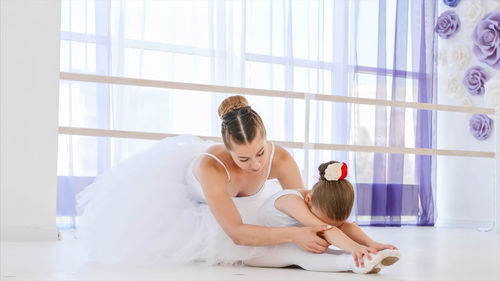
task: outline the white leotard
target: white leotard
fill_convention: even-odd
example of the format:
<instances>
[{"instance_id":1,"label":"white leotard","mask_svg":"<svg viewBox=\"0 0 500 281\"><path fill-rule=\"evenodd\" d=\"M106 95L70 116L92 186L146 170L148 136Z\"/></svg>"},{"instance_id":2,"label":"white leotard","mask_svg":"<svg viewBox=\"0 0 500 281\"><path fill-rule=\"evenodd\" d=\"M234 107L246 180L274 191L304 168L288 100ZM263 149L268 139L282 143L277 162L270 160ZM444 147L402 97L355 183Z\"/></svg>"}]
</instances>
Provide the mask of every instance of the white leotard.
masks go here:
<instances>
[{"instance_id":1,"label":"white leotard","mask_svg":"<svg viewBox=\"0 0 500 281\"><path fill-rule=\"evenodd\" d=\"M293 226L301 226L301 224L295 219L277 209L275 205L276 200L285 195L294 194L298 196L302 199L304 199L299 191L291 189L285 189L287 190L282 190L274 194L270 197L264 201L259 210L257 216L257 223L260 225L276 227Z\"/></svg>"},{"instance_id":2,"label":"white leotard","mask_svg":"<svg viewBox=\"0 0 500 281\"><path fill-rule=\"evenodd\" d=\"M186 181L190 188L189 192L194 200L201 202L206 203L204 195L202 191L201 185L197 179L194 176L192 169L194 164L196 163L197 159L193 159L187 171L186 176ZM270 175L272 163L274 157L275 147L274 143L271 142L271 152L270 157L269 164L265 180L259 189L259 191L252 195L241 197L233 197L236 198L245 198L259 196L262 191L265 184ZM218 163L222 165L226 172L228 178L228 182L230 182L231 178L230 174L225 164L213 154L203 152L199 155L205 155L215 159Z\"/></svg>"}]
</instances>

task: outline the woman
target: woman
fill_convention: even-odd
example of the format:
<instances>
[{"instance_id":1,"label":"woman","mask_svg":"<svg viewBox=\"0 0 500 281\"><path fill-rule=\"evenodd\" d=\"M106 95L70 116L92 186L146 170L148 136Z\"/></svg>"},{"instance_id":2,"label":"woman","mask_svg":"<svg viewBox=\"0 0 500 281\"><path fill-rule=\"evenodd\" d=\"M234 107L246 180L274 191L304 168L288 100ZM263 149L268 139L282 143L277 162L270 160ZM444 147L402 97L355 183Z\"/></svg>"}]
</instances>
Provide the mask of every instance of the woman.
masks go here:
<instances>
[{"instance_id":1,"label":"woman","mask_svg":"<svg viewBox=\"0 0 500 281\"><path fill-rule=\"evenodd\" d=\"M77 234L89 251L89 259L104 263L127 262L143 263L166 262L186 262L196 260L205 260L211 263L234 263L261 254L265 247L246 247L272 245L293 242L306 251L319 254L327 250L329 243L317 234L329 228L325 225L306 227L267 227L254 225L256 212L263 200L264 189L272 188L273 184L267 179L277 179L283 189L305 189L297 165L286 149L267 141L265 128L259 115L249 107L245 98L241 96L232 96L223 101L219 108L219 115L222 120L221 132L224 145L190 136L166 138L148 150L138 153L97 178L95 182L78 195L77 208L81 213Z\"/></svg>"}]
</instances>

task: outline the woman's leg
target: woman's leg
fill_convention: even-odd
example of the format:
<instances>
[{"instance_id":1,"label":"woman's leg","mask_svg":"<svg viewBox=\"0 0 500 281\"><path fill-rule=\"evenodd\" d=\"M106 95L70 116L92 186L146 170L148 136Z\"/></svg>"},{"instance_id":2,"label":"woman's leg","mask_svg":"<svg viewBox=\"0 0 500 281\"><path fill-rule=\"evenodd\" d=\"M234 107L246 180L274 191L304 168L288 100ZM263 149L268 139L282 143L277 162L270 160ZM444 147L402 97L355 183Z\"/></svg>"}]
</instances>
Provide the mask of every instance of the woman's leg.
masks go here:
<instances>
[{"instance_id":1,"label":"woman's leg","mask_svg":"<svg viewBox=\"0 0 500 281\"><path fill-rule=\"evenodd\" d=\"M250 266L265 267L284 267L292 265L297 265L306 270L315 271L324 271L329 272L344 271L348 271L352 270L353 263L353 259L351 255L344 251L334 251L329 249L326 253L318 254L309 253L302 250L293 243L289 243L270 247L262 256L249 259L244 261L245 264Z\"/></svg>"}]
</instances>

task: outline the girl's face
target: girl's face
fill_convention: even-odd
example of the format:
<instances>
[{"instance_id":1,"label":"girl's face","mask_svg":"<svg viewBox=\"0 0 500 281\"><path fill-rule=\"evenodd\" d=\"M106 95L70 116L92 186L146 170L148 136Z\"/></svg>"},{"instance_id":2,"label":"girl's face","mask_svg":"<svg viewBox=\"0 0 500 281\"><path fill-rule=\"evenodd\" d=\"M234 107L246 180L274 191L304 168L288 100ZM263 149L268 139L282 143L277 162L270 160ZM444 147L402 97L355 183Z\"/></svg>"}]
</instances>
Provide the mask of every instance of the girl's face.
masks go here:
<instances>
[{"instance_id":1,"label":"girl's face","mask_svg":"<svg viewBox=\"0 0 500 281\"><path fill-rule=\"evenodd\" d=\"M332 226L339 227L343 225L346 221L347 220L342 220L340 221L332 219L328 217L321 212L321 210L317 209L313 206L311 205L310 209L312 213L322 221Z\"/></svg>"},{"instance_id":2,"label":"girl's face","mask_svg":"<svg viewBox=\"0 0 500 281\"><path fill-rule=\"evenodd\" d=\"M232 144L233 148L229 151L233 160L241 169L254 173L259 173L264 167L267 162L269 155L266 137L261 137L260 134L255 137L253 141L247 144Z\"/></svg>"}]
</instances>

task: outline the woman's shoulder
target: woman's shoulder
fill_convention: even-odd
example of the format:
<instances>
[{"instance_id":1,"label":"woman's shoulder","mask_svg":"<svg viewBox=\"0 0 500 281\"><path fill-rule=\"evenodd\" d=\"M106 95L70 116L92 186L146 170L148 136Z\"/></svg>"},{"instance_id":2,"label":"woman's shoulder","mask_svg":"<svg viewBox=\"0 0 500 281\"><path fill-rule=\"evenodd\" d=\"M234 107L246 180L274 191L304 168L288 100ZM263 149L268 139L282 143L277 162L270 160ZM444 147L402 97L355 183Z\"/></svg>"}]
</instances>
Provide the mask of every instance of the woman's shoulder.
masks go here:
<instances>
[{"instance_id":1,"label":"woman's shoulder","mask_svg":"<svg viewBox=\"0 0 500 281\"><path fill-rule=\"evenodd\" d=\"M290 153L283 147L281 145L274 143L275 148L273 161L272 165L274 166L276 165L280 165L284 163L287 163L294 160Z\"/></svg>"},{"instance_id":2,"label":"woman's shoulder","mask_svg":"<svg viewBox=\"0 0 500 281\"><path fill-rule=\"evenodd\" d=\"M209 174L213 176L222 175L227 179L227 168L225 163L227 163L227 151L224 145L220 144L216 144L209 147L201 154L198 157L197 165L195 165L194 173L196 178L200 179L201 174L204 173ZM214 157L211 157L205 154L209 154ZM219 161L223 162L223 167Z\"/></svg>"},{"instance_id":3,"label":"woman's shoulder","mask_svg":"<svg viewBox=\"0 0 500 281\"><path fill-rule=\"evenodd\" d=\"M296 162L288 150L279 145L275 145L275 158L273 161L269 178L277 178L280 182L283 187L294 188L298 187L302 188L301 178L300 171Z\"/></svg>"}]
</instances>

